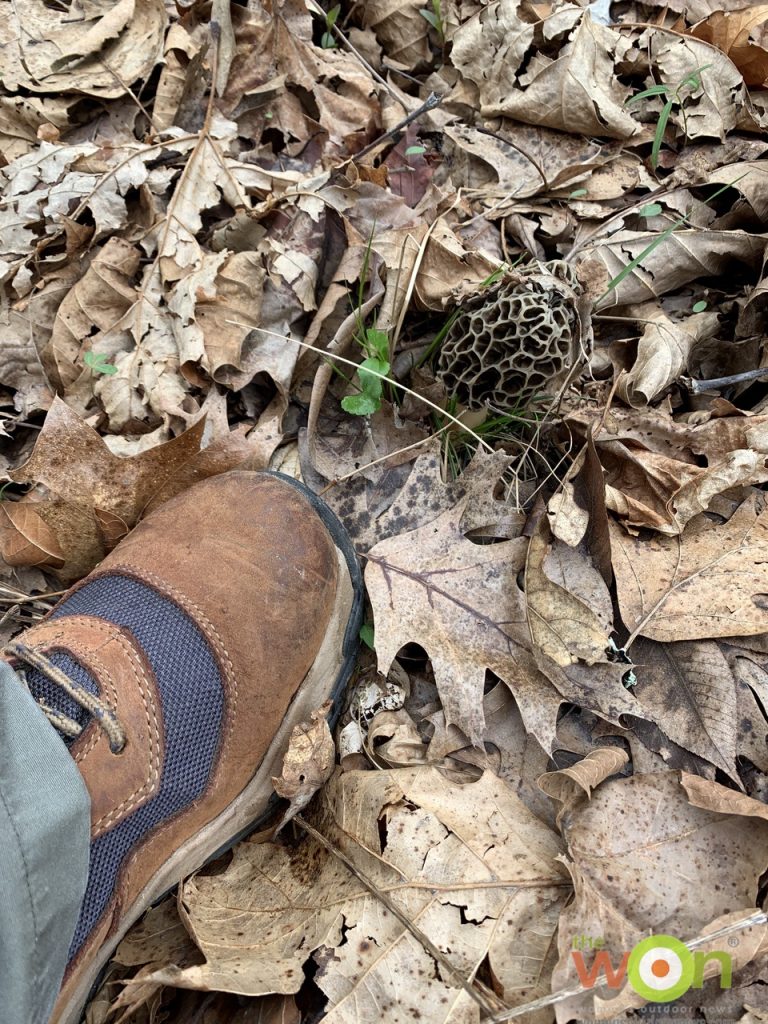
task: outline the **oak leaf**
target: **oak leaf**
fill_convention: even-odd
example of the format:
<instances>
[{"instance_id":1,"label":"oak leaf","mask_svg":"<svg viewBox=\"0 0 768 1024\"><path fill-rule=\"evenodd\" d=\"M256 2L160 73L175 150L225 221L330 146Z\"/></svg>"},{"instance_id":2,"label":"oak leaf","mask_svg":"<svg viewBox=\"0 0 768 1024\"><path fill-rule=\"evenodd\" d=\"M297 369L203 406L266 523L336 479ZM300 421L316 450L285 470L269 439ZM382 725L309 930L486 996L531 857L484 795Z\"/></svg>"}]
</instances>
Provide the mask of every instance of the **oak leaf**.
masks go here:
<instances>
[{"instance_id":1,"label":"oak leaf","mask_svg":"<svg viewBox=\"0 0 768 1024\"><path fill-rule=\"evenodd\" d=\"M693 518L681 536L643 539L631 536L618 524L611 522L611 539L614 570L621 613L627 627L634 633L659 641L691 640L730 636L747 636L764 633L768 628L768 512L760 495L749 496L725 523L712 522L704 513Z\"/></svg>"},{"instance_id":2,"label":"oak leaf","mask_svg":"<svg viewBox=\"0 0 768 1024\"><path fill-rule=\"evenodd\" d=\"M623 954L649 933L669 933L685 941L696 937L721 916L744 907L745 918L754 911L760 877L767 865L768 817L764 804L712 782L675 772L607 779L587 799L586 794L562 818L562 829L568 852L566 863L574 881L574 900L561 915L559 934L560 960L552 978L555 991L578 981L572 955L575 935L602 936L611 960L618 963ZM595 1016L590 994L557 1004L558 1022ZM588 964L592 954L584 951L584 957Z\"/></svg>"},{"instance_id":3,"label":"oak leaf","mask_svg":"<svg viewBox=\"0 0 768 1024\"><path fill-rule=\"evenodd\" d=\"M17 483L42 484L52 495L34 503L13 503L5 518L17 528L14 536L6 532L2 549L11 551L16 565L24 552L25 564L52 564L67 581L85 575L148 511L191 486L195 482L242 464L252 456L254 449L240 432L232 432L201 450L205 422L201 419L192 428L165 444L156 445L128 458L115 455L95 430L80 419L61 399L55 399L29 460L8 475ZM23 537L31 538L34 543L22 545Z\"/></svg>"}]
</instances>

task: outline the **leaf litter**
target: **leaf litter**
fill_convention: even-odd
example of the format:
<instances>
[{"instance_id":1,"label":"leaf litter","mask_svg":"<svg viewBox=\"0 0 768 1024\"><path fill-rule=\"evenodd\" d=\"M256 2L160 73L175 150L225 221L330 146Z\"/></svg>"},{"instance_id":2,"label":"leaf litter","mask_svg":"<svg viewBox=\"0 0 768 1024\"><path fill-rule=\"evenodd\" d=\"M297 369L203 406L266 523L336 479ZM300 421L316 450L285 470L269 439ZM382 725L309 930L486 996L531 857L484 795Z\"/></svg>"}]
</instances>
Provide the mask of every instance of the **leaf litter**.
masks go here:
<instances>
[{"instance_id":1,"label":"leaf litter","mask_svg":"<svg viewBox=\"0 0 768 1024\"><path fill-rule=\"evenodd\" d=\"M86 1021L333 1022L638 1019L653 1008L631 986L580 988L573 939L600 938L613 963L645 936L664 933L711 951L731 935L733 985L722 989L713 971L677 1001L691 1020L767 1020L768 943L764 917L768 806L768 588L765 493L768 476L768 309L766 285L768 6L739 0L616 0L592 5L532 0L194 3L0 0L0 595L5 636L41 619L63 587L85 575L145 514L198 480L235 468L276 469L304 480L340 515L366 568L366 641L334 736L322 707L296 728L275 788L285 799L272 829L244 840L145 916L123 940L87 1010ZM600 968L595 948L582 949L584 971Z\"/></svg>"}]
</instances>

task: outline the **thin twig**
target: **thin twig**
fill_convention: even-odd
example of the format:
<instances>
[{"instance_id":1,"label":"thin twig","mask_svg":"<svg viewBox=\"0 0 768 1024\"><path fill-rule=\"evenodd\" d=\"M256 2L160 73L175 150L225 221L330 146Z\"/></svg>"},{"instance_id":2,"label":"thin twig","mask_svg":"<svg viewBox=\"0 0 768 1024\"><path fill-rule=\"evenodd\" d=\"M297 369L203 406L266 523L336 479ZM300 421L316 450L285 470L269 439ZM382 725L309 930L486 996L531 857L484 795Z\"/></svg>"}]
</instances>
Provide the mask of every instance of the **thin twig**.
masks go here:
<instances>
[{"instance_id":1,"label":"thin twig","mask_svg":"<svg viewBox=\"0 0 768 1024\"><path fill-rule=\"evenodd\" d=\"M397 124L361 150L344 162L356 161L376 149L389 139L393 139L397 134L427 111L434 109L441 104L442 99L433 92L427 98L418 108Z\"/></svg>"},{"instance_id":2,"label":"thin twig","mask_svg":"<svg viewBox=\"0 0 768 1024\"><path fill-rule=\"evenodd\" d=\"M11 602L18 605L29 603L38 603L43 604L47 603L50 598L59 597L66 593L66 590L56 592L52 592L40 595L16 596L9 598L0 595L0 602Z\"/></svg>"},{"instance_id":3,"label":"thin twig","mask_svg":"<svg viewBox=\"0 0 768 1024\"><path fill-rule=\"evenodd\" d=\"M700 394L706 391L718 389L768 376L768 366L719 378L704 380L699 380L684 376L680 376L680 381L691 394Z\"/></svg>"}]
</instances>

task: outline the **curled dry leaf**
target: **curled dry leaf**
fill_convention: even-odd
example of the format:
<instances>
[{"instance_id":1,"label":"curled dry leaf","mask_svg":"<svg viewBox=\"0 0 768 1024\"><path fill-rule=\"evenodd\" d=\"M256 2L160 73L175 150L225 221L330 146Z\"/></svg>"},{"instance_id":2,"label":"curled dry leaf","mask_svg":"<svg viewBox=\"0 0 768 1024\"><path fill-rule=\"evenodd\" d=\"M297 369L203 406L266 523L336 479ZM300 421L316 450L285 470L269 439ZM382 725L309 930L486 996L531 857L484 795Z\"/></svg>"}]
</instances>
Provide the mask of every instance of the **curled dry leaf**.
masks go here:
<instances>
[{"instance_id":1,"label":"curled dry leaf","mask_svg":"<svg viewBox=\"0 0 768 1024\"><path fill-rule=\"evenodd\" d=\"M434 224L428 239L426 249L418 269L415 286L415 295L420 305L426 309L443 310L448 296L461 292L465 294L474 291L498 269L499 261L480 251L467 249L444 218L439 218Z\"/></svg>"},{"instance_id":2,"label":"curled dry leaf","mask_svg":"<svg viewBox=\"0 0 768 1024\"><path fill-rule=\"evenodd\" d=\"M243 464L254 450L241 434L233 432L201 451L204 423L203 419L177 438L125 459L112 453L98 433L84 422L60 399L55 399L29 460L10 474L16 483L41 484L57 498L33 503L21 526L18 510L27 503L13 504L13 526L20 526L15 537L6 536L3 548L31 558L29 564L40 564L41 551L49 551L45 564L53 564L66 580L87 574L113 544L149 510L200 480ZM33 525L32 515L42 518L48 529ZM35 543L29 546L25 537L31 536ZM63 556L64 565L57 563Z\"/></svg>"},{"instance_id":3,"label":"curled dry leaf","mask_svg":"<svg viewBox=\"0 0 768 1024\"><path fill-rule=\"evenodd\" d=\"M617 395L630 406L641 406L649 403L687 371L689 354L696 343L716 336L719 326L719 316L715 313L701 313L690 316L681 321L673 321L659 309L651 315L650 322L646 321L642 335L639 341L636 359L629 373L618 378Z\"/></svg>"},{"instance_id":4,"label":"curled dry leaf","mask_svg":"<svg viewBox=\"0 0 768 1024\"><path fill-rule=\"evenodd\" d=\"M132 280L138 269L141 255L139 250L121 238L116 237L110 239L95 255L84 275L66 295L57 311L50 340L43 352L43 361L52 380L66 392L83 371L83 354L90 350L94 336L112 328L126 312L135 299Z\"/></svg>"},{"instance_id":5,"label":"curled dry leaf","mask_svg":"<svg viewBox=\"0 0 768 1024\"><path fill-rule=\"evenodd\" d=\"M616 79L615 63L628 49L629 43L618 33L594 21L574 4L561 12L562 30L574 28L573 32L554 59L541 55L529 62L529 54L534 38L535 26L521 16L522 0L499 0L486 6L462 25L453 37L452 61L459 71L479 88L481 114L487 118L502 116L555 129L626 140L643 130L622 104L630 91Z\"/></svg>"},{"instance_id":6,"label":"curled dry leaf","mask_svg":"<svg viewBox=\"0 0 768 1024\"><path fill-rule=\"evenodd\" d=\"M278 831L307 805L317 790L327 782L333 771L335 760L335 747L328 724L327 717L332 702L328 702L310 714L310 722L303 722L294 726L284 758L280 777L273 777L272 782L276 793L291 803L278 825Z\"/></svg>"},{"instance_id":7,"label":"curled dry leaf","mask_svg":"<svg viewBox=\"0 0 768 1024\"><path fill-rule=\"evenodd\" d=\"M725 53L739 70L748 86L765 86L768 79L768 50L749 39L754 31L763 27L768 20L768 4L744 4L741 9L731 11L725 10L715 10L706 18L691 29L691 34L704 41L712 44Z\"/></svg>"},{"instance_id":8,"label":"curled dry leaf","mask_svg":"<svg viewBox=\"0 0 768 1024\"><path fill-rule=\"evenodd\" d=\"M569 889L559 857L561 850L556 834L528 810L509 786L488 772L471 785L452 785L434 768L422 767L388 771L338 773L320 793L312 821L332 845L341 849L377 888L387 893L468 980L483 963L488 963L498 995L510 1007L545 994L558 914ZM185 883L182 895L184 921L206 958L206 964L180 971L169 968L156 972L153 979L181 987L255 994L298 991L304 979L303 967L312 955L318 970L314 979L329 999L325 1019L334 1024L354 1024L379 1014L390 1020L418 1019L434 1024L455 1020L479 1022L479 1008L409 932L328 849L310 837L291 849L272 843L241 842L224 874L199 875ZM544 1024L547 1016L532 1018L535 1024Z\"/></svg>"},{"instance_id":9,"label":"curled dry leaf","mask_svg":"<svg viewBox=\"0 0 768 1024\"><path fill-rule=\"evenodd\" d=\"M639 410L615 407L608 412L604 425L595 442L597 456L605 472L604 492L606 505L630 528L648 527L667 535L678 535L694 516L709 509L721 494L736 486L759 484L768 480L768 417L764 414L746 418L731 406L729 415L713 417L702 423L674 422L667 405ZM602 414L584 410L569 417L569 424L586 435ZM565 502L569 514L579 516L570 498Z\"/></svg>"},{"instance_id":10,"label":"curled dry leaf","mask_svg":"<svg viewBox=\"0 0 768 1024\"><path fill-rule=\"evenodd\" d=\"M529 625L534 642L558 665L569 665L581 659L588 664L604 660L609 636L613 630L611 599L606 583L585 551L569 546L551 535L547 516L542 516L528 549L525 573L525 594Z\"/></svg>"},{"instance_id":11,"label":"curled dry leaf","mask_svg":"<svg viewBox=\"0 0 768 1024\"><path fill-rule=\"evenodd\" d=\"M0 77L6 90L57 94L69 91L107 98L123 96L130 85L140 79L146 80L162 56L163 39L167 18L162 0L99 0L80 8L80 17L73 17L69 9L52 7L41 0L26 0L18 4L9 4L0 24Z\"/></svg>"},{"instance_id":12,"label":"curled dry leaf","mask_svg":"<svg viewBox=\"0 0 768 1024\"><path fill-rule=\"evenodd\" d=\"M716 47L693 37L650 27L638 40L638 46L648 48L652 63L660 80L674 87L692 75L697 76L701 84L686 97L684 104L675 104L670 117L684 137L692 139L704 136L725 139L727 133L735 128L751 131L760 130L762 121L752 104L741 73L728 56Z\"/></svg>"},{"instance_id":13,"label":"curled dry leaf","mask_svg":"<svg viewBox=\"0 0 768 1024\"><path fill-rule=\"evenodd\" d=\"M430 23L420 12L426 7L422 0L367 0L364 9L364 27L373 30L377 39L392 60L403 67L412 67L428 60L431 55L429 40Z\"/></svg>"},{"instance_id":14,"label":"curled dry leaf","mask_svg":"<svg viewBox=\"0 0 768 1024\"><path fill-rule=\"evenodd\" d=\"M659 641L689 640L728 636L751 636L768 631L768 514L761 495L752 495L742 503L727 522L717 524L702 514L695 517L679 537L658 537L644 540L628 535L618 524L610 523L614 570L622 619L632 632Z\"/></svg>"},{"instance_id":15,"label":"curled dry leaf","mask_svg":"<svg viewBox=\"0 0 768 1024\"><path fill-rule=\"evenodd\" d=\"M11 304L5 292L0 297L0 383L15 390L15 406L23 416L49 407L53 394L42 368L40 354L50 336L56 310L69 289L79 276L79 270L72 263L46 279L39 289Z\"/></svg>"},{"instance_id":16,"label":"curled dry leaf","mask_svg":"<svg viewBox=\"0 0 768 1024\"><path fill-rule=\"evenodd\" d=\"M629 761L627 754L619 747L601 747L592 751L584 758L569 768L543 774L538 780L538 784L542 791L562 805L557 818L559 824L564 814L569 813L584 796L590 797L593 790L608 778L621 770Z\"/></svg>"}]
</instances>

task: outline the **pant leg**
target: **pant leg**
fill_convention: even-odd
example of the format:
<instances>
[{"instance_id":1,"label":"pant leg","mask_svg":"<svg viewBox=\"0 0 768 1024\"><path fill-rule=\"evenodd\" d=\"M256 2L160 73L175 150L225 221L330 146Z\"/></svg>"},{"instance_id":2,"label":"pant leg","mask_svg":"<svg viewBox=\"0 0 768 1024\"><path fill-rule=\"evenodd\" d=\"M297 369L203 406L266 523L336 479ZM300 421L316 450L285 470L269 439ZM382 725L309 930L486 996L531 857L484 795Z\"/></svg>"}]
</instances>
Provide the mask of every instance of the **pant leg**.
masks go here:
<instances>
[{"instance_id":1,"label":"pant leg","mask_svg":"<svg viewBox=\"0 0 768 1024\"><path fill-rule=\"evenodd\" d=\"M46 1024L58 993L87 882L90 834L90 800L81 776L63 741L9 665L0 660L0 1024Z\"/></svg>"}]
</instances>

